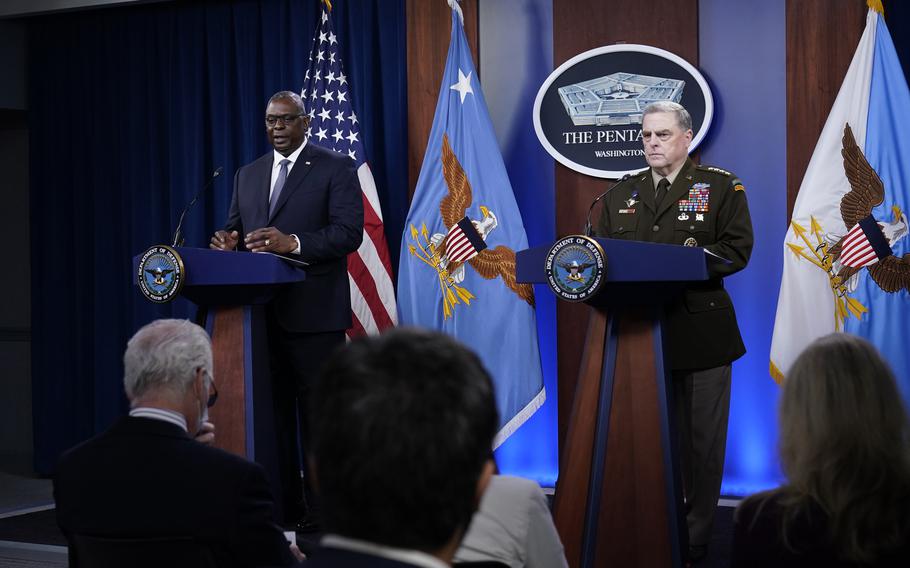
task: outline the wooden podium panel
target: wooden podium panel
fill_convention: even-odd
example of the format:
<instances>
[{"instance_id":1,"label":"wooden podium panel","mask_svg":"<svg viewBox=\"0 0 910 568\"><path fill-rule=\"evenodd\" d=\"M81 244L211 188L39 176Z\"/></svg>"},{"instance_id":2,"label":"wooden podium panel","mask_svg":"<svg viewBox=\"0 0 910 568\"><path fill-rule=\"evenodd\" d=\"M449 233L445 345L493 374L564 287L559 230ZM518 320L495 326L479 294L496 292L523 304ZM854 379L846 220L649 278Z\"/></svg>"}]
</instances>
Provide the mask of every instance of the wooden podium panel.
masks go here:
<instances>
[{"instance_id":1,"label":"wooden podium panel","mask_svg":"<svg viewBox=\"0 0 910 568\"><path fill-rule=\"evenodd\" d=\"M620 311L610 320L603 310L591 310L584 353L567 434L554 505L554 520L565 547L569 566L576 567L622 566L648 568L655 566L681 566L686 540L682 512L681 484L675 466L675 443L670 425L669 393L663 370L659 310L646 307Z\"/></svg>"}]
</instances>

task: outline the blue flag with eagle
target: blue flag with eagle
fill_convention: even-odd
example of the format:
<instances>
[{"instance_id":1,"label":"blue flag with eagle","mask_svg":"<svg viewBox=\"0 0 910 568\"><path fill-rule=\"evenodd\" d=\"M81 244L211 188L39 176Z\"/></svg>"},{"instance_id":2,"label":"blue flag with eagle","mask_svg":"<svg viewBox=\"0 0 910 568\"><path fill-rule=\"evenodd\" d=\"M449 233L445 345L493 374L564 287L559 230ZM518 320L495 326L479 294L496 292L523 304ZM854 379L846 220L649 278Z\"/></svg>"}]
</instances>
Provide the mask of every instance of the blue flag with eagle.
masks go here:
<instances>
[{"instance_id":1,"label":"blue flag with eagle","mask_svg":"<svg viewBox=\"0 0 910 568\"><path fill-rule=\"evenodd\" d=\"M776 380L784 380L792 362L809 342L830 332L843 331L866 338L878 348L894 370L905 399L910 400L910 246L906 209L910 204L910 143L903 127L910 112L910 92L884 19L880 0L869 0L866 27L811 159L797 197L790 226L784 246L785 261L771 350L770 372Z\"/></svg>"},{"instance_id":2,"label":"blue flag with eagle","mask_svg":"<svg viewBox=\"0 0 910 568\"><path fill-rule=\"evenodd\" d=\"M398 278L399 323L447 332L475 350L494 379L501 427L493 446L497 447L545 402L535 317L533 287L515 281L515 251L527 248L527 237L497 143L460 18L458 4L454 4L450 45L430 136L403 235Z\"/></svg>"}]
</instances>

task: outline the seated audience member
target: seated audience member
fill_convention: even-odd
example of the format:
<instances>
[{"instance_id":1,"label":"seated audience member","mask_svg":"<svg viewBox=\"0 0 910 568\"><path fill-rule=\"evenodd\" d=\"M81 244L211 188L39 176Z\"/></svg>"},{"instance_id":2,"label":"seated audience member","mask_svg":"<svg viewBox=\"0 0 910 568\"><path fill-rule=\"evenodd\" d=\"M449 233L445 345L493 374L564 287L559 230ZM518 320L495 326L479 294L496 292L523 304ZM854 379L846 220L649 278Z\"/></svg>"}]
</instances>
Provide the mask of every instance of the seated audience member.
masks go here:
<instances>
[{"instance_id":1,"label":"seated audience member","mask_svg":"<svg viewBox=\"0 0 910 568\"><path fill-rule=\"evenodd\" d=\"M563 547L553 522L546 497L536 482L518 477L493 475L468 531L455 555L455 562L471 562L498 561L512 568L562 568L567 566Z\"/></svg>"},{"instance_id":2,"label":"seated audience member","mask_svg":"<svg viewBox=\"0 0 910 568\"><path fill-rule=\"evenodd\" d=\"M291 565L300 552L286 541L280 528L273 522L273 502L263 468L258 465L193 439L199 433L203 442L214 439L213 426L206 427L207 411L217 396L212 377L212 356L209 337L201 327L185 320L157 320L143 327L130 339L124 357L124 386L131 405L130 413L100 435L66 452L61 458L54 481L57 521L64 534L112 538L190 537L209 549L217 566Z\"/></svg>"},{"instance_id":3,"label":"seated audience member","mask_svg":"<svg viewBox=\"0 0 910 568\"><path fill-rule=\"evenodd\" d=\"M357 339L334 354L318 379L310 410L310 456L327 535L306 562L309 568L338 567L441 567L449 565L492 474L492 443L498 423L491 380L476 355L453 339L440 333L401 328L377 337Z\"/></svg>"},{"instance_id":4,"label":"seated audience member","mask_svg":"<svg viewBox=\"0 0 910 568\"><path fill-rule=\"evenodd\" d=\"M857 337L838 332L815 341L797 358L784 382L779 412L781 462L788 482L782 487L747 498L736 512L732 565L736 567L859 566L910 566L910 424L892 372L872 345Z\"/></svg>"}]
</instances>

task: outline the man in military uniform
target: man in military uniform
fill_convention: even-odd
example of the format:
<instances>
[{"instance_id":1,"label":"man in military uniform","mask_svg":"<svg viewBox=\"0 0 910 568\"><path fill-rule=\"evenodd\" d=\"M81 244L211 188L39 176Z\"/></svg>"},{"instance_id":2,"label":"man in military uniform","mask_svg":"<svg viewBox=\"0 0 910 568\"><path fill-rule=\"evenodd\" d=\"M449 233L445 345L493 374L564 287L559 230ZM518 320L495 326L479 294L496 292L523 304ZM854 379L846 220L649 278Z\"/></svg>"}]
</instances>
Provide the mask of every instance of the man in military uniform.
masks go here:
<instances>
[{"instance_id":1,"label":"man in military uniform","mask_svg":"<svg viewBox=\"0 0 910 568\"><path fill-rule=\"evenodd\" d=\"M723 278L744 268L748 262L753 244L753 233L743 184L733 174L719 168L697 165L688 158L688 149L693 137L691 117L681 105L667 101L650 104L643 112L642 139L649 168L618 183L606 196L597 234L604 237L701 247L728 260L730 264L710 264L708 281L691 283L666 309L665 332L668 339L668 360L673 377L685 488L690 560L698 560L706 555L716 504L720 494L724 460L731 382L731 363L745 353L731 300L723 285Z\"/></svg>"}]
</instances>

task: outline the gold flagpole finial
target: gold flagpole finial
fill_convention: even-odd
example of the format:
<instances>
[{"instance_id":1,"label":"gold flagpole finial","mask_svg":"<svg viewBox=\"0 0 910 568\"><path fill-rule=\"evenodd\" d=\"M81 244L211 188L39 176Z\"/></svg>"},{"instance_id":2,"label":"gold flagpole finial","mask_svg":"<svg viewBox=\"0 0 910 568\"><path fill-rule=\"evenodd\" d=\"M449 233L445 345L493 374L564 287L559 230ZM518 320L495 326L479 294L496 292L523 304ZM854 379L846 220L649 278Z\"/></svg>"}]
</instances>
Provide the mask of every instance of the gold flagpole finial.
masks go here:
<instances>
[{"instance_id":1,"label":"gold flagpole finial","mask_svg":"<svg viewBox=\"0 0 910 568\"><path fill-rule=\"evenodd\" d=\"M331 0L322 0L323 3L326 7L329 12L331 12L332 8Z\"/></svg>"},{"instance_id":2,"label":"gold flagpole finial","mask_svg":"<svg viewBox=\"0 0 910 568\"><path fill-rule=\"evenodd\" d=\"M867 5L869 9L873 10L878 13L884 15L883 5L881 0L867 0Z\"/></svg>"}]
</instances>

